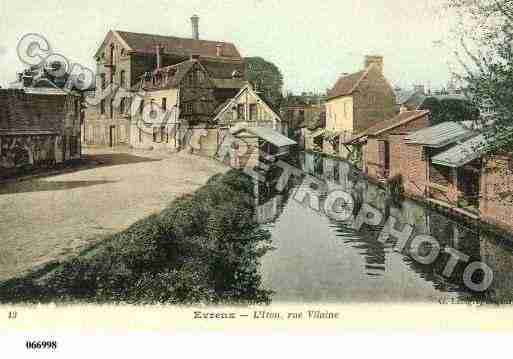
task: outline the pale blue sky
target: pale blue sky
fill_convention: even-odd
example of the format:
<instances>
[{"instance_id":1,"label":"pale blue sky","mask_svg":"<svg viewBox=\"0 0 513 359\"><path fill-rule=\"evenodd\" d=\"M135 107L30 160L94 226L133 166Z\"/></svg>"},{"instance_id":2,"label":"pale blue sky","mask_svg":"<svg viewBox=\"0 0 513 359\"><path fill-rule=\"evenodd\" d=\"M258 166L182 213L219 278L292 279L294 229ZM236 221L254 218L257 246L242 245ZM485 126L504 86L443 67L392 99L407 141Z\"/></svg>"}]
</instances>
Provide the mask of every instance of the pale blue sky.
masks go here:
<instances>
[{"instance_id":1,"label":"pale blue sky","mask_svg":"<svg viewBox=\"0 0 513 359\"><path fill-rule=\"evenodd\" d=\"M23 67L16 56L16 43L26 32L42 33L50 42L53 48L72 60L94 68L92 56L109 29L152 33L185 37L191 37L190 16L195 13L200 16L200 37L205 39L229 41L236 44L243 56L261 56L275 63L283 72L286 88L297 92L304 90L322 91L333 85L340 73L361 70L364 54L382 54L385 59L385 74L392 83L407 87L417 83L439 87L446 83L449 75L448 63L454 61L453 55L446 49L432 44L446 37L452 21L435 10L440 0L324 0L320 1L276 0L142 0L124 1L120 0L56 1L2 0L0 4L0 84L4 86L15 79L15 73Z\"/></svg>"}]
</instances>

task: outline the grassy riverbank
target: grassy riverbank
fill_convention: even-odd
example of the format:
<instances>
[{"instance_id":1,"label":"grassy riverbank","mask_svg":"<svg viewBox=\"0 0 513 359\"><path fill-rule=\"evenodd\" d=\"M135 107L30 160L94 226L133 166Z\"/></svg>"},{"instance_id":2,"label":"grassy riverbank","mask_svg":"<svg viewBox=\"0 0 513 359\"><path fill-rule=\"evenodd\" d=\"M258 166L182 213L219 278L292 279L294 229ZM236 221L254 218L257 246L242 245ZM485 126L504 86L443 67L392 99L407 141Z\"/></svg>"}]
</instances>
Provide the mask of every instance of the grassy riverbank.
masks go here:
<instances>
[{"instance_id":1,"label":"grassy riverbank","mask_svg":"<svg viewBox=\"0 0 513 359\"><path fill-rule=\"evenodd\" d=\"M268 301L269 293L261 288L258 266L259 259L269 248L269 233L260 229L254 219L255 205L252 180L234 169L225 174L212 177L207 184L194 193L177 199L158 215L153 215L135 223L127 229L110 237L74 258L20 278L13 279L0 284L0 302L78 302L170 303L179 304L202 303L251 303Z\"/></svg>"}]
</instances>

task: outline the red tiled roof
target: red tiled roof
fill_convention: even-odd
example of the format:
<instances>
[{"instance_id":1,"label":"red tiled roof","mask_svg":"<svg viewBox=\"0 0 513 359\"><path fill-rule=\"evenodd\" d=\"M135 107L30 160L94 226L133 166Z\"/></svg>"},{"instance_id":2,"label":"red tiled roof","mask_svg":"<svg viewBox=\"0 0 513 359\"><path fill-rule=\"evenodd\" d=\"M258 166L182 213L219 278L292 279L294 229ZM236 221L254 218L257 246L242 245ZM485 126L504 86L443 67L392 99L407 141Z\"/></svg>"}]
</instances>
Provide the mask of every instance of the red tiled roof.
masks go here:
<instances>
[{"instance_id":1,"label":"red tiled roof","mask_svg":"<svg viewBox=\"0 0 513 359\"><path fill-rule=\"evenodd\" d=\"M362 132L352 138L345 143L349 143L366 136L373 135L377 135L386 131L393 129L417 119L428 114L431 111L425 110L419 111L416 110L412 111L405 111L400 113L396 116L390 119L382 121Z\"/></svg>"},{"instance_id":2,"label":"red tiled roof","mask_svg":"<svg viewBox=\"0 0 513 359\"><path fill-rule=\"evenodd\" d=\"M217 44L222 46L222 57L233 58L241 58L240 54L234 44L225 42L202 40L197 40L190 38L183 38L150 34L119 31L115 31L126 43L132 50L141 53L155 53L155 49L157 45L162 46L164 53L188 56L195 54L203 56L217 57Z\"/></svg>"},{"instance_id":3,"label":"red tiled roof","mask_svg":"<svg viewBox=\"0 0 513 359\"><path fill-rule=\"evenodd\" d=\"M344 96L352 94L363 77L368 73L368 69L361 71L348 75L340 77L328 94L329 98L332 98L340 96Z\"/></svg>"}]
</instances>

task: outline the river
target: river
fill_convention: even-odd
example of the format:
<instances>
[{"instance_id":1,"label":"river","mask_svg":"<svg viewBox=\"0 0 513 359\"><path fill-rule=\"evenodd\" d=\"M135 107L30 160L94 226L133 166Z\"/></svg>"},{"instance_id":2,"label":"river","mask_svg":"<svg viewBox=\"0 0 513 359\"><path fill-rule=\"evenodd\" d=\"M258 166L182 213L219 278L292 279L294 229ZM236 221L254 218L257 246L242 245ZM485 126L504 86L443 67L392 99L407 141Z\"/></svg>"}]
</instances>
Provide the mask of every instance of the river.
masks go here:
<instances>
[{"instance_id":1,"label":"river","mask_svg":"<svg viewBox=\"0 0 513 359\"><path fill-rule=\"evenodd\" d=\"M274 250L267 253L261 260L261 272L264 287L273 291L272 303L301 303L424 302L484 300L496 302L512 300L513 286L513 241L493 235L458 222L409 199L394 201L379 187L367 182L357 182L357 175L341 178L340 161L317 154L301 153L296 164L304 174L315 176L327 185L351 184L354 197L414 227L414 234L425 234L436 238L441 248L440 254L434 262L428 265L419 263L405 250L400 252L394 248L395 242L382 243L377 239L382 227L373 227L365 225L359 230L352 229L353 220L337 221L313 209L306 203L299 203L293 194L304 189L305 182L298 180L290 181L288 187L280 193L274 190L274 186L260 184L257 216L260 223L271 232ZM467 265L475 261L485 262L493 274L493 281L485 292L476 292L466 286L463 279L463 272ZM456 249L469 257L468 263L458 262L452 274L447 278L443 273L450 256L443 250L450 247ZM482 278L478 270L472 279L478 283ZM326 190L318 188L319 192L326 194Z\"/></svg>"}]
</instances>

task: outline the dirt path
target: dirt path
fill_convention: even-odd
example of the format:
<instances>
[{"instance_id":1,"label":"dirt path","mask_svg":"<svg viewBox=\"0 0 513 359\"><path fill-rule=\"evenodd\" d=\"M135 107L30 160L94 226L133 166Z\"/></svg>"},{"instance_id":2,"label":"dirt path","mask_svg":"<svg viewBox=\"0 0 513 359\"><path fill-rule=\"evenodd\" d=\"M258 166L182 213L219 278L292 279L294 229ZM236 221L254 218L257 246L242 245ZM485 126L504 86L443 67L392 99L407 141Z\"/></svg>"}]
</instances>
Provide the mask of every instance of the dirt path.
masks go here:
<instances>
[{"instance_id":1,"label":"dirt path","mask_svg":"<svg viewBox=\"0 0 513 359\"><path fill-rule=\"evenodd\" d=\"M192 192L203 185L212 175L226 171L226 167L213 160L185 154L170 154L147 152L122 152L98 149L88 151L87 155L102 164L95 168L82 170L71 173L16 183L0 184L0 280L19 275L32 268L56 259L61 259L76 253L85 247L101 239L102 235L114 233L127 227L134 222L152 213L160 211L175 198L183 194Z\"/></svg>"}]
</instances>

